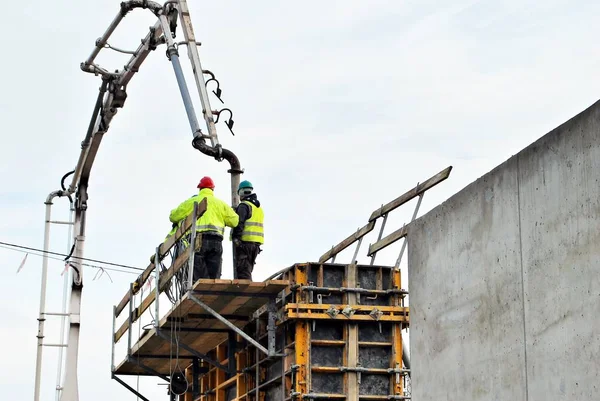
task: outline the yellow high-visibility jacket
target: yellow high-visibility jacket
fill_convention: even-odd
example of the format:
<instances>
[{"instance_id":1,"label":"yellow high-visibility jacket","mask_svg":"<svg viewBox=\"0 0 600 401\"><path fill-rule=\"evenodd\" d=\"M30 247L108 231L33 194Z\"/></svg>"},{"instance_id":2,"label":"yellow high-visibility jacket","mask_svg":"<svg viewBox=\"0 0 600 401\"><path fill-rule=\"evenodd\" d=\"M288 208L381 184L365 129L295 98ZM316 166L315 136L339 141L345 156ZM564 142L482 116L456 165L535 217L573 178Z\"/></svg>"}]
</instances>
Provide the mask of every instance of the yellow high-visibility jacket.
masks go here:
<instances>
[{"instance_id":1,"label":"yellow high-visibility jacket","mask_svg":"<svg viewBox=\"0 0 600 401\"><path fill-rule=\"evenodd\" d=\"M196 221L196 231L199 232L215 234L222 237L226 226L233 228L237 226L239 221L239 217L235 211L225 202L215 197L213 191L207 187L200 190L198 195L184 201L176 208L172 210L169 217L171 222L178 224L193 212L193 208L194 202L200 203L205 197L207 201L207 207L205 213Z\"/></svg>"}]
</instances>

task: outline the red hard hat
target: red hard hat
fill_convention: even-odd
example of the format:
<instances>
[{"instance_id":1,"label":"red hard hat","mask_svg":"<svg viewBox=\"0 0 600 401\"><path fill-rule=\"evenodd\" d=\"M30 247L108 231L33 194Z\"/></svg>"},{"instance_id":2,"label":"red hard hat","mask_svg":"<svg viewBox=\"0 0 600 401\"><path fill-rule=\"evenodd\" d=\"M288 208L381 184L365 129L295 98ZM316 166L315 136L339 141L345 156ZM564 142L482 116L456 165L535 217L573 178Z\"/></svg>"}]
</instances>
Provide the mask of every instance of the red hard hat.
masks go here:
<instances>
[{"instance_id":1,"label":"red hard hat","mask_svg":"<svg viewBox=\"0 0 600 401\"><path fill-rule=\"evenodd\" d=\"M213 181L210 177L206 176L200 180L200 181L197 187L198 188L202 189L203 188L209 188L214 190L215 186Z\"/></svg>"}]
</instances>

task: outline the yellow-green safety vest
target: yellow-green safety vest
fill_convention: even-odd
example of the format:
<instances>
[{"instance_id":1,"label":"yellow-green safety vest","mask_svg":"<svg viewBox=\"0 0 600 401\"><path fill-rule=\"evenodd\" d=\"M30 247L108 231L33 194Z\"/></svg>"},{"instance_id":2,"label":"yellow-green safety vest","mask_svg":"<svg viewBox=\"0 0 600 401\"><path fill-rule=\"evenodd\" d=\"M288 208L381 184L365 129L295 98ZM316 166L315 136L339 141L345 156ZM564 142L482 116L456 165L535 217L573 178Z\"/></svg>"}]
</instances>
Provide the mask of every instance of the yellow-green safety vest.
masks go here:
<instances>
[{"instance_id":1,"label":"yellow-green safety vest","mask_svg":"<svg viewBox=\"0 0 600 401\"><path fill-rule=\"evenodd\" d=\"M264 213L262 208L256 206L252 203L248 201L242 201L246 204L251 208L252 213L250 218L245 221L241 237L241 240L247 242L254 242L262 244L264 243Z\"/></svg>"},{"instance_id":2,"label":"yellow-green safety vest","mask_svg":"<svg viewBox=\"0 0 600 401\"><path fill-rule=\"evenodd\" d=\"M196 221L196 231L216 234L223 236L226 226L233 228L238 225L239 217L231 207L224 202L214 196L213 191L205 188L200 190L199 194L185 201L175 209L171 211L170 217L170 221L179 223L189 215L193 210L193 203L196 202L200 203L205 197L207 201L207 208L204 214Z\"/></svg>"}]
</instances>

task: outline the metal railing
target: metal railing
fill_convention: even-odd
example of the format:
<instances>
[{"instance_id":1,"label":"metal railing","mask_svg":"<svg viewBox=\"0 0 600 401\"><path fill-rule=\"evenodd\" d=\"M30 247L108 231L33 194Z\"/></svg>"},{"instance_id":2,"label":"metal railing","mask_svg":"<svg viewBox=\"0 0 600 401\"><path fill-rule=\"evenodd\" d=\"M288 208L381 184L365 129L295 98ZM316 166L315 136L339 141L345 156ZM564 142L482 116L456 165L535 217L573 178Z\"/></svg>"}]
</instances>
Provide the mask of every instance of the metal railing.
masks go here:
<instances>
[{"instance_id":1,"label":"metal railing","mask_svg":"<svg viewBox=\"0 0 600 401\"><path fill-rule=\"evenodd\" d=\"M367 224L330 249L320 257L319 263L324 263L331 259L334 264L337 255L344 250L358 241L351 264L356 260L363 238L373 230L378 219L383 218L377 241L369 246L367 256L371 257L370 265L374 264L376 255L379 251L394 243L407 235L406 225L386 236L382 238L389 213L413 199L417 197L419 198L413 214L411 222L415 220L425 192L448 178L452 169L452 165L421 183L418 183L415 187L374 211L370 216ZM398 267L402 258L406 244L405 242L396 261L395 267Z\"/></svg>"},{"instance_id":2,"label":"metal railing","mask_svg":"<svg viewBox=\"0 0 600 401\"><path fill-rule=\"evenodd\" d=\"M194 203L193 211L180 225L174 234L170 236L161 244L157 248L150 264L134 282L130 284L129 290L123 297L119 304L114 307L113 320L112 359L111 365L114 371L114 352L115 344L128 332L127 356L131 354L132 329L133 325L154 302L155 307L154 328L159 325L160 320L159 297L169 286L173 278L187 263L188 267L187 282L187 288L191 288L193 277L193 260L195 251L199 248L199 242L196 235L196 220L203 215L206 210L207 202L204 198L200 203ZM191 239L188 247L175 258L167 270L161 271L161 262L178 241L189 234ZM155 288L141 302L139 306L134 307L134 297L151 277L154 271ZM115 332L116 320L128 305L129 311L127 318Z\"/></svg>"}]
</instances>

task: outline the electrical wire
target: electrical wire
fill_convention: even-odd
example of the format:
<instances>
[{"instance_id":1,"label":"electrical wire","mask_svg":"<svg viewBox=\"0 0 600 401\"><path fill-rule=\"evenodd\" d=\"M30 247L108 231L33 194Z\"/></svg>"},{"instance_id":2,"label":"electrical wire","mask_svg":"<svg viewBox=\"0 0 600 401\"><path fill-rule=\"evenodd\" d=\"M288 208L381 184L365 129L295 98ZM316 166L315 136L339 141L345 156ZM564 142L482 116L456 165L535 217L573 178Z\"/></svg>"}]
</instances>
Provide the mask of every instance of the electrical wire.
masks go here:
<instances>
[{"instance_id":1,"label":"electrical wire","mask_svg":"<svg viewBox=\"0 0 600 401\"><path fill-rule=\"evenodd\" d=\"M185 285L187 282L189 261L186 261L171 280L170 285L163 291L172 304L176 304L185 292ZM171 259L173 262L184 252L189 242L189 238L186 237L181 240L176 242L170 253ZM162 273L168 269L161 263Z\"/></svg>"},{"instance_id":2,"label":"electrical wire","mask_svg":"<svg viewBox=\"0 0 600 401\"><path fill-rule=\"evenodd\" d=\"M144 271L144 269L136 267L121 264L99 260L81 257L71 256L72 259L77 259L85 261L98 263L106 265L118 267L125 268L138 271ZM38 252L43 254L54 255L58 256L67 257L68 255L56 252L41 250L43 249L29 247L10 243L2 242L0 240L0 245L10 246L10 247L28 250Z\"/></svg>"},{"instance_id":3,"label":"electrical wire","mask_svg":"<svg viewBox=\"0 0 600 401\"><path fill-rule=\"evenodd\" d=\"M110 271L137 275L137 273L130 271L123 270L105 267L100 266L91 264L81 263L82 266L84 266L98 269ZM12 251L23 253L30 254L34 256L43 257L43 252L37 253L30 252L23 250L11 248L6 246L0 245L0 249L1 248ZM56 257L48 256L49 259L55 260L59 261L64 262L64 260L60 258Z\"/></svg>"}]
</instances>

